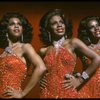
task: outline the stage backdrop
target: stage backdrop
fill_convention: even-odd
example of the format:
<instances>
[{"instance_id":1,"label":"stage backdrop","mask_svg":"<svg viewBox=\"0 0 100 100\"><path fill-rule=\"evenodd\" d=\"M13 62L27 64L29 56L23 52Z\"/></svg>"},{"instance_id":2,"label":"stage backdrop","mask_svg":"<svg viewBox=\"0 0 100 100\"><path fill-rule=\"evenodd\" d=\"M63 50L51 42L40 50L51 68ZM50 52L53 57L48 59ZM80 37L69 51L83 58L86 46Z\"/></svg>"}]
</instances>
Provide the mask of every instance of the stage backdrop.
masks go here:
<instances>
[{"instance_id":1,"label":"stage backdrop","mask_svg":"<svg viewBox=\"0 0 100 100\"><path fill-rule=\"evenodd\" d=\"M43 45L40 40L38 36L39 34L39 27L38 27L40 19L44 13L48 11L48 10L55 9L55 8L62 9L65 13L66 17L67 17L71 19L74 26L73 27L73 37L77 37L77 30L79 23L79 22L83 17L91 15L95 15L100 16L100 2L80 2L76 1L70 2L71 1L67 2L69 1L63 2L61 1L57 2L53 2L47 1L49 2L43 2L43 1L41 2L37 1L39 2L33 1L33 2L31 1L27 2L29 1L17 2L18 1L14 2L11 1L7 2L2 2L4 1L0 2L0 18L7 12L19 12L23 14L23 15L27 17L27 18L33 26L33 35L32 44L36 50L36 51L40 50L38 49L43 46ZM39 84L37 84L37 86L33 89L32 90L25 98L39 98ZM80 60L78 59L76 66L76 70L79 71L81 71L81 67L82 68ZM23 85L23 89L24 87L27 83L29 81L30 77L27 77L27 78L24 83ZM2 50L3 49L0 49L0 53Z\"/></svg>"}]
</instances>

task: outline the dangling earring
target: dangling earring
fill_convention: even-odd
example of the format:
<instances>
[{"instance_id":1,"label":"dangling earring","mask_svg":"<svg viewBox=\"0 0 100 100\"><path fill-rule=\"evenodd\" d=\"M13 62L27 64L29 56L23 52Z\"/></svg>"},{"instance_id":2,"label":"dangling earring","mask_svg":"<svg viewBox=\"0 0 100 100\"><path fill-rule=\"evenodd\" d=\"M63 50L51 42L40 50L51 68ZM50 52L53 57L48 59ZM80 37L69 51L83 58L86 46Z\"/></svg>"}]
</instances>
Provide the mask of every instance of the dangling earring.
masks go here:
<instances>
[{"instance_id":1,"label":"dangling earring","mask_svg":"<svg viewBox=\"0 0 100 100\"><path fill-rule=\"evenodd\" d=\"M49 40L51 43L51 35L49 31L48 34Z\"/></svg>"},{"instance_id":2,"label":"dangling earring","mask_svg":"<svg viewBox=\"0 0 100 100\"><path fill-rule=\"evenodd\" d=\"M65 36L64 36L66 40L68 38L66 34Z\"/></svg>"},{"instance_id":3,"label":"dangling earring","mask_svg":"<svg viewBox=\"0 0 100 100\"><path fill-rule=\"evenodd\" d=\"M23 33L21 36L21 40L23 43Z\"/></svg>"},{"instance_id":4,"label":"dangling earring","mask_svg":"<svg viewBox=\"0 0 100 100\"><path fill-rule=\"evenodd\" d=\"M8 33L6 33L6 37L8 38Z\"/></svg>"}]
</instances>

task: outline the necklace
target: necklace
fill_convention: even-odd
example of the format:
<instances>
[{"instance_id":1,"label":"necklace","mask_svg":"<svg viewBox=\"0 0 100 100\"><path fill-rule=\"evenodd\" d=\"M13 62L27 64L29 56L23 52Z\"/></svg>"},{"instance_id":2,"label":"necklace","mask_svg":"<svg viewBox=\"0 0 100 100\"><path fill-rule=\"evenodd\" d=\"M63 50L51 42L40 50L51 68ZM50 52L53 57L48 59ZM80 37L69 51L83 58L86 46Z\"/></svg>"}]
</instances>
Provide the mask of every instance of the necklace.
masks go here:
<instances>
[{"instance_id":1,"label":"necklace","mask_svg":"<svg viewBox=\"0 0 100 100\"><path fill-rule=\"evenodd\" d=\"M15 55L14 51L10 48L12 47L7 47L5 48L5 52L6 52L10 54Z\"/></svg>"},{"instance_id":2,"label":"necklace","mask_svg":"<svg viewBox=\"0 0 100 100\"><path fill-rule=\"evenodd\" d=\"M65 40L65 38L63 37L57 41L53 41L54 48L56 49L56 53L58 53L60 47L62 47L62 45Z\"/></svg>"},{"instance_id":3,"label":"necklace","mask_svg":"<svg viewBox=\"0 0 100 100\"><path fill-rule=\"evenodd\" d=\"M100 44L92 44L88 47L98 53L100 53Z\"/></svg>"}]
</instances>

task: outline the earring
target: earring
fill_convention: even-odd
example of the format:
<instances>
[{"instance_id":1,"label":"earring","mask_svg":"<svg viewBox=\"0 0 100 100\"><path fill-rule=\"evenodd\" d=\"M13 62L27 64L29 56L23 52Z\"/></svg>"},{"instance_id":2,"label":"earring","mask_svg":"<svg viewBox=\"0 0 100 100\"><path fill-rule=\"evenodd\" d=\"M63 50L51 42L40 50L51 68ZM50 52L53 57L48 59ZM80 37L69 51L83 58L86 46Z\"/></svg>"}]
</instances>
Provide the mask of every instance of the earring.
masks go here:
<instances>
[{"instance_id":1,"label":"earring","mask_svg":"<svg viewBox=\"0 0 100 100\"><path fill-rule=\"evenodd\" d=\"M49 40L51 43L51 35L49 31L48 34Z\"/></svg>"},{"instance_id":2,"label":"earring","mask_svg":"<svg viewBox=\"0 0 100 100\"><path fill-rule=\"evenodd\" d=\"M6 33L6 37L8 38L8 33Z\"/></svg>"},{"instance_id":3,"label":"earring","mask_svg":"<svg viewBox=\"0 0 100 100\"><path fill-rule=\"evenodd\" d=\"M67 39L67 35L65 35L65 39Z\"/></svg>"},{"instance_id":4,"label":"earring","mask_svg":"<svg viewBox=\"0 0 100 100\"><path fill-rule=\"evenodd\" d=\"M21 40L23 43L23 35L22 33Z\"/></svg>"}]
</instances>

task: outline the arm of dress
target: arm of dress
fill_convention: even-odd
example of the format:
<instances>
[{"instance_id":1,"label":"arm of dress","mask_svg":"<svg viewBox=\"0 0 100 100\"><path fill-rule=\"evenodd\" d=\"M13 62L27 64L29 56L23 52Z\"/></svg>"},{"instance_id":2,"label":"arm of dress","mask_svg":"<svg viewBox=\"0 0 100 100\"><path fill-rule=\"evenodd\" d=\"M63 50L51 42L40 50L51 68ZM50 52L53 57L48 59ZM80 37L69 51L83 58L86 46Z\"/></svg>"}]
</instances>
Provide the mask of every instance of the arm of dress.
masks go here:
<instances>
[{"instance_id":1,"label":"arm of dress","mask_svg":"<svg viewBox=\"0 0 100 100\"><path fill-rule=\"evenodd\" d=\"M25 46L23 46L23 49L24 51L27 55L33 66L34 65L35 66L34 73L33 71L32 76L29 82L25 88L22 93L23 95L23 97L27 95L29 92L29 90L30 92L32 88L36 86L34 85L38 84L36 83L39 82L39 81L43 75L43 74L46 70L45 64L44 63L41 58L35 51L33 47L29 44L25 44Z\"/></svg>"},{"instance_id":2,"label":"arm of dress","mask_svg":"<svg viewBox=\"0 0 100 100\"><path fill-rule=\"evenodd\" d=\"M86 46L83 42L76 38L72 39L72 45L73 45L75 49L77 49L90 59L91 61L90 65L87 67L85 71L84 70L81 76L82 78L81 79L81 83L84 83L82 82L90 77L88 76L91 76L100 65L100 56ZM83 79L84 79L84 80L83 81Z\"/></svg>"}]
</instances>

